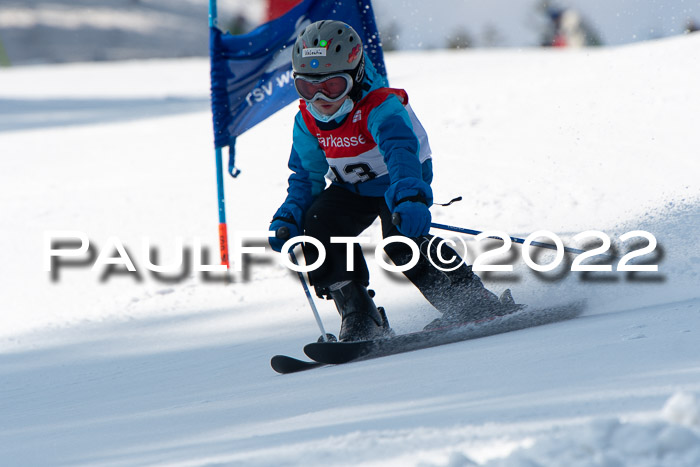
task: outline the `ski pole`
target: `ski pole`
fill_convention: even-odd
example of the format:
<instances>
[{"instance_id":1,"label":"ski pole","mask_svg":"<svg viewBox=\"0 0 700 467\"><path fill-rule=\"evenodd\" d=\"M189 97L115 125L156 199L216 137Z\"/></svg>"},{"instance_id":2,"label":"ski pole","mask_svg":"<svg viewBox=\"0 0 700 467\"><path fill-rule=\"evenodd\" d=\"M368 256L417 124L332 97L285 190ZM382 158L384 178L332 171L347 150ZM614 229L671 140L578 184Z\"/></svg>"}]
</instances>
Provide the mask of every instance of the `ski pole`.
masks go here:
<instances>
[{"instance_id":1,"label":"ski pole","mask_svg":"<svg viewBox=\"0 0 700 467\"><path fill-rule=\"evenodd\" d=\"M432 223L429 225L433 228L467 234L476 236L484 232L470 229L442 224ZM538 247L555 250L557 250L557 246L552 244L534 241L532 241L531 245ZM578 254L585 253L584 250L568 247L564 247L564 251L569 253ZM392 224L398 226L401 222L401 218L399 213L392 213ZM513 243L524 244L525 240L517 237L509 237ZM502 238L493 236L487 238L503 240Z\"/></svg>"},{"instance_id":2,"label":"ski pole","mask_svg":"<svg viewBox=\"0 0 700 467\"><path fill-rule=\"evenodd\" d=\"M317 324L321 332L321 335L324 342L328 342L328 337L321 319L310 292L306 281L301 271L296 271L303 288ZM275 233L276 237L283 240L289 239L290 235L289 229L285 226L278 229ZM289 251L289 255L292 262L295 266L299 266L297 259L292 247Z\"/></svg>"},{"instance_id":3,"label":"ski pole","mask_svg":"<svg viewBox=\"0 0 700 467\"><path fill-rule=\"evenodd\" d=\"M431 223L431 227L443 230L453 231L473 235L478 235L483 233L479 231L441 224ZM557 250L557 246L552 244L534 241L532 241L531 245L538 247L554 250ZM578 254L584 253L584 250L564 246L564 251L569 253ZM524 244L525 239L514 237L509 237L513 243ZM500 237L490 236L491 239L501 239Z\"/></svg>"}]
</instances>

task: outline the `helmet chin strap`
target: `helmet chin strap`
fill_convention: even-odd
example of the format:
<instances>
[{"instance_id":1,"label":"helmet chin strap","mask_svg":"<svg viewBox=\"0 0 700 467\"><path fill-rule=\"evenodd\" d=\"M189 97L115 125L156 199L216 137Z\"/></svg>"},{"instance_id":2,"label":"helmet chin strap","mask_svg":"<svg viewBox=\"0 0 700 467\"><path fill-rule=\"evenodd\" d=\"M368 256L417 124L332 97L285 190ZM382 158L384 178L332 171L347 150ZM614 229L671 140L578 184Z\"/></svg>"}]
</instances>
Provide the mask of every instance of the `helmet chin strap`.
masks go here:
<instances>
[{"instance_id":1,"label":"helmet chin strap","mask_svg":"<svg viewBox=\"0 0 700 467\"><path fill-rule=\"evenodd\" d=\"M356 83L359 83L363 81L364 75L365 63L364 54L363 54L354 77L353 78Z\"/></svg>"},{"instance_id":2,"label":"helmet chin strap","mask_svg":"<svg viewBox=\"0 0 700 467\"><path fill-rule=\"evenodd\" d=\"M353 79L353 87L349 93L350 98L355 102L359 101L362 96L363 90L369 90L371 87L371 85L365 82L365 60L363 55L355 71L351 75Z\"/></svg>"}]
</instances>

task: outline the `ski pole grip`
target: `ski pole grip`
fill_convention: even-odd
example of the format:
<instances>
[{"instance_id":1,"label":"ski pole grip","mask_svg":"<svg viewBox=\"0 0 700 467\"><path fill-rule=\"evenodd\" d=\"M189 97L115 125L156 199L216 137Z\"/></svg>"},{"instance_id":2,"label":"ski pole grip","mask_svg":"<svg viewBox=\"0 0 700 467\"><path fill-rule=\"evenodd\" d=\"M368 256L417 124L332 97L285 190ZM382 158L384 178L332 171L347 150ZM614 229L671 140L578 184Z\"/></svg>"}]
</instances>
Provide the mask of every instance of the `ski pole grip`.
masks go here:
<instances>
[{"instance_id":1,"label":"ski pole grip","mask_svg":"<svg viewBox=\"0 0 700 467\"><path fill-rule=\"evenodd\" d=\"M391 219L393 225L396 226L400 225L401 221L401 216L400 214L395 212L395 213L392 214Z\"/></svg>"},{"instance_id":2,"label":"ski pole grip","mask_svg":"<svg viewBox=\"0 0 700 467\"><path fill-rule=\"evenodd\" d=\"M278 228L275 233L275 237L282 240L286 240L290 238L290 231L288 227L284 226Z\"/></svg>"}]
</instances>

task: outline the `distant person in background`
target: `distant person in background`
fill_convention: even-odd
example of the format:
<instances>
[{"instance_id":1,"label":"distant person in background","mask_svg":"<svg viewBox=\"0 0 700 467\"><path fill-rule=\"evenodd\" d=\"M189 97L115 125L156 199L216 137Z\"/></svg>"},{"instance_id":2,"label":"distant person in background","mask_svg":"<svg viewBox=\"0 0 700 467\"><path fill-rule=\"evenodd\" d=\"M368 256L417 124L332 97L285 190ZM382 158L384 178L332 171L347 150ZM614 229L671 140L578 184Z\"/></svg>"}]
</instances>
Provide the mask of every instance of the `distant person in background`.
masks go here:
<instances>
[{"instance_id":1,"label":"distant person in background","mask_svg":"<svg viewBox=\"0 0 700 467\"><path fill-rule=\"evenodd\" d=\"M686 24L685 34L686 33L691 33L696 32L699 30L697 25L693 19L689 19Z\"/></svg>"},{"instance_id":2,"label":"distant person in background","mask_svg":"<svg viewBox=\"0 0 700 467\"><path fill-rule=\"evenodd\" d=\"M546 33L542 42L542 46L549 47L566 47L566 39L561 30L561 18L564 11L558 8L549 7L545 11L550 22Z\"/></svg>"},{"instance_id":3,"label":"distant person in background","mask_svg":"<svg viewBox=\"0 0 700 467\"><path fill-rule=\"evenodd\" d=\"M270 239L271 249L280 252L287 238L306 235L322 243L327 256L319 268L308 274L317 295L333 299L342 319L339 340L344 341L374 339L390 333L387 318L375 304L369 291L369 271L360 245L332 242L335 237L357 237L380 217L383 238L398 236L408 243L393 241L383 249L397 266L407 265L413 257L411 242L417 247L417 264L403 273L443 316L433 326L463 323L516 311L520 308L507 291L499 298L484 287L479 277L463 261L456 269L446 261L461 259L457 253L429 234L433 198L431 184L433 176L431 152L426 132L410 107L406 91L387 87L386 79L379 74L363 49L361 38L353 28L341 21L319 21L308 26L300 33L292 50L295 89L301 98L294 124L292 149L288 165L293 172L288 181L288 197L273 216L270 228L276 235ZM302 245L307 264L317 263L320 253L310 242ZM444 265L439 269L428 258Z\"/></svg>"},{"instance_id":4,"label":"distant person in background","mask_svg":"<svg viewBox=\"0 0 700 467\"><path fill-rule=\"evenodd\" d=\"M245 34L251 30L251 24L246 17L246 16L241 13L237 13L233 18L228 25L227 30L230 34L235 35Z\"/></svg>"},{"instance_id":5,"label":"distant person in background","mask_svg":"<svg viewBox=\"0 0 700 467\"><path fill-rule=\"evenodd\" d=\"M542 43L543 46L562 47L580 47L600 45L600 38L584 21L580 13L573 9L565 9L547 6L545 10L546 14L550 21L549 28Z\"/></svg>"},{"instance_id":6,"label":"distant person in background","mask_svg":"<svg viewBox=\"0 0 700 467\"><path fill-rule=\"evenodd\" d=\"M560 17L559 26L559 33L563 38L565 44L564 45L568 47L582 47L586 46L586 34L584 30L581 17L579 13L572 9L565 9Z\"/></svg>"}]
</instances>

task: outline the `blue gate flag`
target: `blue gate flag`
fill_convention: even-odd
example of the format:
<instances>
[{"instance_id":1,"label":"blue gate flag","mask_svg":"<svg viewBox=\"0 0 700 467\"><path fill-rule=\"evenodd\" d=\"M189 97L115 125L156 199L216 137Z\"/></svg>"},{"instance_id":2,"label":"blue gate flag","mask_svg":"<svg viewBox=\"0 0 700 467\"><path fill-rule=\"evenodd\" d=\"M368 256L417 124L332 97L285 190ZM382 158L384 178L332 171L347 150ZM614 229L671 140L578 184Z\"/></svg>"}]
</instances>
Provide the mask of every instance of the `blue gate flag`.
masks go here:
<instances>
[{"instance_id":1,"label":"blue gate flag","mask_svg":"<svg viewBox=\"0 0 700 467\"><path fill-rule=\"evenodd\" d=\"M308 24L325 19L340 20L352 26L362 38L365 51L380 74L386 78L386 71L378 33L370 0L304 0L285 15L260 26L248 34L234 36L223 32L214 26L210 26L211 94L215 149L230 146L229 172L234 176L233 149L236 137L298 98L293 83L291 52L297 36Z\"/></svg>"}]
</instances>

